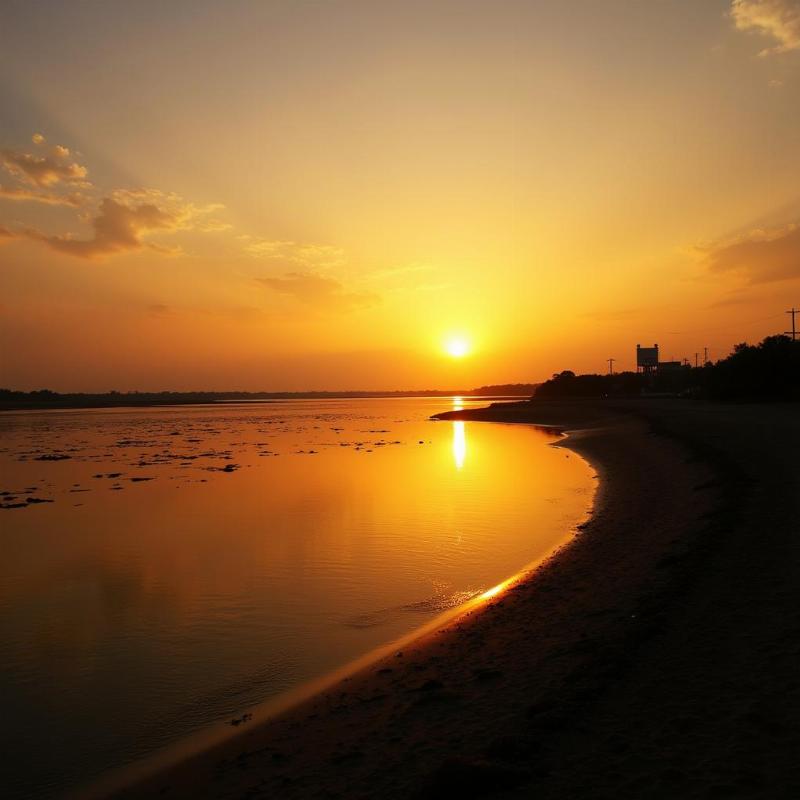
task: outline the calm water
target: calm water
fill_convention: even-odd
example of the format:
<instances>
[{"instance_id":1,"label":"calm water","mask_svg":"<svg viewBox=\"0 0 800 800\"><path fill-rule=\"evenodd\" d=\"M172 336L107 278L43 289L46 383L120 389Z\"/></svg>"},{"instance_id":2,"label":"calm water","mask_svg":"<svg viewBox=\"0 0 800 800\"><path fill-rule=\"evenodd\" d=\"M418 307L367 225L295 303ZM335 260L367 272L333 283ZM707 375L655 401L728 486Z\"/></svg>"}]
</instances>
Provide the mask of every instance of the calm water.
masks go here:
<instances>
[{"instance_id":1,"label":"calm water","mask_svg":"<svg viewBox=\"0 0 800 800\"><path fill-rule=\"evenodd\" d=\"M586 514L593 492L592 469L572 453L550 446L555 435L533 427L429 421L428 416L460 402L438 399L295 401L265 405L0 414L0 646L3 788L15 797L57 796L107 770L150 755L197 730L224 724L247 709L391 641L504 580L560 543Z\"/></svg>"}]
</instances>

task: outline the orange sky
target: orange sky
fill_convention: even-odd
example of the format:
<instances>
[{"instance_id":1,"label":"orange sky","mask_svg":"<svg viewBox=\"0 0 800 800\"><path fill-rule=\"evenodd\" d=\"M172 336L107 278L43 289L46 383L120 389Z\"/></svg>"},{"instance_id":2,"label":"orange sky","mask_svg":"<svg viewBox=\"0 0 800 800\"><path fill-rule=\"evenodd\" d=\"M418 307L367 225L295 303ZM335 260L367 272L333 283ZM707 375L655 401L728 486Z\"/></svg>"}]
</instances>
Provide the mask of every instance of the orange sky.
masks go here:
<instances>
[{"instance_id":1,"label":"orange sky","mask_svg":"<svg viewBox=\"0 0 800 800\"><path fill-rule=\"evenodd\" d=\"M0 273L0 387L69 390L426 388L541 380L556 370L603 371L612 355L619 370L633 365L636 342L661 344L663 357L725 356L733 344L786 329L785 309L800 304L800 159L800 2L796 0L673 0L661 3L517 0L214 2L38 4L10 0L0 33ZM444 343L456 334L471 342L467 357L451 358Z\"/></svg>"}]
</instances>

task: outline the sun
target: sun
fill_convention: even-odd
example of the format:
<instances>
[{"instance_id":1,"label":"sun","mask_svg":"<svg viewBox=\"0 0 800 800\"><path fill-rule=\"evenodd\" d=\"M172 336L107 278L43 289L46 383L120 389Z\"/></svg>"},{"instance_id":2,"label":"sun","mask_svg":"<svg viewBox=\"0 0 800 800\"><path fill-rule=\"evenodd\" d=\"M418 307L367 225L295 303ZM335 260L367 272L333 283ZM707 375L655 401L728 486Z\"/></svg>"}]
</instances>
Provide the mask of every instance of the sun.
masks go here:
<instances>
[{"instance_id":1,"label":"sun","mask_svg":"<svg viewBox=\"0 0 800 800\"><path fill-rule=\"evenodd\" d=\"M471 349L470 343L465 337L459 336L455 336L448 339L445 343L445 350L447 354L454 358L462 358L468 355Z\"/></svg>"}]
</instances>

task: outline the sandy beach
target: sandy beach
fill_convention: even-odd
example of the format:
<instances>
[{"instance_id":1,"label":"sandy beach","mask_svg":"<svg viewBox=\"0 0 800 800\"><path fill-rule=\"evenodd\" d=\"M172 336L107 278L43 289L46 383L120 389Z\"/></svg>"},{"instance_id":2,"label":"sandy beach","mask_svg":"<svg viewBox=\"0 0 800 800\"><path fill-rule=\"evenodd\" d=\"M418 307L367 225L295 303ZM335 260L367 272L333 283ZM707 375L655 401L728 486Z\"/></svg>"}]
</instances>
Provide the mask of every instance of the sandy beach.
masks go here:
<instances>
[{"instance_id":1,"label":"sandy beach","mask_svg":"<svg viewBox=\"0 0 800 800\"><path fill-rule=\"evenodd\" d=\"M472 612L386 656L274 719L243 721L240 734L118 793L117 797L310 798L481 797L593 798L796 797L800 791L800 637L800 513L795 447L800 441L800 429L795 406L712 406L673 401L621 403L522 403L448 414L447 418L556 425L569 432L561 444L590 461L601 478L593 514L574 538L547 561Z\"/></svg>"}]
</instances>

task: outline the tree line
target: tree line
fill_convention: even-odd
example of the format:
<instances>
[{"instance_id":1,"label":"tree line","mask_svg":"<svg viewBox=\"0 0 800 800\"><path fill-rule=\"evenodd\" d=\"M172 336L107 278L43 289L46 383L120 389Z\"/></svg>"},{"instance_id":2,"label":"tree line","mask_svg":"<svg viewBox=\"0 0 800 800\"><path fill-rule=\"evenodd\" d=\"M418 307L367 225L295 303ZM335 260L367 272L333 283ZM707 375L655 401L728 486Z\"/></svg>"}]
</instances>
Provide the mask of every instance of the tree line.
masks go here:
<instances>
[{"instance_id":1,"label":"tree line","mask_svg":"<svg viewBox=\"0 0 800 800\"><path fill-rule=\"evenodd\" d=\"M800 343L787 336L777 335L768 337L755 345L744 343L737 344L730 355L714 363L710 362L698 367L687 365L662 369L650 374L631 372L604 375L598 374L576 374L568 369L557 374L537 388L534 397L539 399L574 398L595 398L609 396L670 395L722 401L800 400Z\"/></svg>"}]
</instances>

